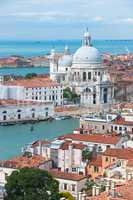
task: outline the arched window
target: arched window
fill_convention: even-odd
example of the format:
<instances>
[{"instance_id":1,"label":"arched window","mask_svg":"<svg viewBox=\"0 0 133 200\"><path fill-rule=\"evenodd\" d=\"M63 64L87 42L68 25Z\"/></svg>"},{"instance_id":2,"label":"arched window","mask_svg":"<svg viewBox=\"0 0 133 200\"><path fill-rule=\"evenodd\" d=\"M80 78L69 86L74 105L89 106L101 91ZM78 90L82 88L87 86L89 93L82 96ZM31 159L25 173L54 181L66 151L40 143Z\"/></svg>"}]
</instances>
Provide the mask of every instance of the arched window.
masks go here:
<instances>
[{"instance_id":1,"label":"arched window","mask_svg":"<svg viewBox=\"0 0 133 200\"><path fill-rule=\"evenodd\" d=\"M91 89L90 88L86 88L85 92L90 93L91 91Z\"/></svg>"},{"instance_id":2,"label":"arched window","mask_svg":"<svg viewBox=\"0 0 133 200\"><path fill-rule=\"evenodd\" d=\"M88 72L88 80L91 80L91 72Z\"/></svg>"},{"instance_id":3,"label":"arched window","mask_svg":"<svg viewBox=\"0 0 133 200\"><path fill-rule=\"evenodd\" d=\"M47 111L46 113L46 117L48 117L49 113Z\"/></svg>"},{"instance_id":4,"label":"arched window","mask_svg":"<svg viewBox=\"0 0 133 200\"><path fill-rule=\"evenodd\" d=\"M21 112L21 110L17 110L17 112Z\"/></svg>"},{"instance_id":5,"label":"arched window","mask_svg":"<svg viewBox=\"0 0 133 200\"><path fill-rule=\"evenodd\" d=\"M106 88L104 88L103 93L103 99L104 103L107 103L108 101L108 89Z\"/></svg>"},{"instance_id":6,"label":"arched window","mask_svg":"<svg viewBox=\"0 0 133 200\"><path fill-rule=\"evenodd\" d=\"M83 81L86 81L86 72L83 72Z\"/></svg>"},{"instance_id":7,"label":"arched window","mask_svg":"<svg viewBox=\"0 0 133 200\"><path fill-rule=\"evenodd\" d=\"M5 114L3 117L3 121L4 121L8 118L7 117Z\"/></svg>"},{"instance_id":8,"label":"arched window","mask_svg":"<svg viewBox=\"0 0 133 200\"><path fill-rule=\"evenodd\" d=\"M18 114L18 119L21 119L21 114Z\"/></svg>"}]
</instances>

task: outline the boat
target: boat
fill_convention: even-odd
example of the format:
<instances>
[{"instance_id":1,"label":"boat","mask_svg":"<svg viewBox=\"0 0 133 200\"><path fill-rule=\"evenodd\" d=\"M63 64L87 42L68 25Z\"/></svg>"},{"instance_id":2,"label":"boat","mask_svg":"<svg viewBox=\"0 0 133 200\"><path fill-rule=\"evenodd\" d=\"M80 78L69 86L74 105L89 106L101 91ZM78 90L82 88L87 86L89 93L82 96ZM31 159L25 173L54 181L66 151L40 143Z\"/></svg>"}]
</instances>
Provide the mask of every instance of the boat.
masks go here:
<instances>
[{"instance_id":1,"label":"boat","mask_svg":"<svg viewBox=\"0 0 133 200\"><path fill-rule=\"evenodd\" d=\"M32 125L30 129L31 133L34 129L34 126Z\"/></svg>"},{"instance_id":2,"label":"boat","mask_svg":"<svg viewBox=\"0 0 133 200\"><path fill-rule=\"evenodd\" d=\"M70 116L58 116L54 118L56 119L54 120L61 120L70 119L72 117Z\"/></svg>"}]
</instances>

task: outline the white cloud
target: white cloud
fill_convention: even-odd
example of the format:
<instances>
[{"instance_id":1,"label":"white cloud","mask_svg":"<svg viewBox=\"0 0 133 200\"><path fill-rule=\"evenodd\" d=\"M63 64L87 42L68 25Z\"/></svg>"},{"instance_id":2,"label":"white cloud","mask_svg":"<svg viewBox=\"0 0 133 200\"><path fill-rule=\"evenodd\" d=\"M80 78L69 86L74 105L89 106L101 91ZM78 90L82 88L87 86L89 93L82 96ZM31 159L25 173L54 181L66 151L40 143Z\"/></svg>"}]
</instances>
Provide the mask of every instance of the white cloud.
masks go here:
<instances>
[{"instance_id":1,"label":"white cloud","mask_svg":"<svg viewBox=\"0 0 133 200\"><path fill-rule=\"evenodd\" d=\"M131 24L133 24L133 18L127 18L123 20L123 22Z\"/></svg>"},{"instance_id":2,"label":"white cloud","mask_svg":"<svg viewBox=\"0 0 133 200\"><path fill-rule=\"evenodd\" d=\"M97 16L93 18L93 21L98 22L104 21L104 17L101 16Z\"/></svg>"},{"instance_id":3,"label":"white cloud","mask_svg":"<svg viewBox=\"0 0 133 200\"><path fill-rule=\"evenodd\" d=\"M128 18L116 19L112 20L112 24L133 24L133 18L130 17Z\"/></svg>"}]
</instances>

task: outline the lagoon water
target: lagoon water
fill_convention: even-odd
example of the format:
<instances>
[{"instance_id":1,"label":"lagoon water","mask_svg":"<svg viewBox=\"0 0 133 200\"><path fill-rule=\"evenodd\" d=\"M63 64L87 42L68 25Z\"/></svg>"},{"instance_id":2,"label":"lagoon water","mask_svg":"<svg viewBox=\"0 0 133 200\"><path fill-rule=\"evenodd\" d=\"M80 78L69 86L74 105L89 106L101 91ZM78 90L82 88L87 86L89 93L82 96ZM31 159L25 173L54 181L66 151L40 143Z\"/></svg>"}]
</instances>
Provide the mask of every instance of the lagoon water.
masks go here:
<instances>
[{"instance_id":1,"label":"lagoon water","mask_svg":"<svg viewBox=\"0 0 133 200\"><path fill-rule=\"evenodd\" d=\"M37 68L29 67L20 68L16 68L10 67L12 68L8 67L10 68L0 68L0 75L15 75L24 76L29 73L44 74L49 74L49 67L35 67Z\"/></svg>"},{"instance_id":2,"label":"lagoon water","mask_svg":"<svg viewBox=\"0 0 133 200\"><path fill-rule=\"evenodd\" d=\"M36 140L41 139L53 139L53 138L63 134L70 133L72 133L73 129L79 127L79 120L77 119L65 119L67 120L62 120L58 121L55 120L51 122L43 122L35 123L34 125L28 124L19 124L11 126L0 126L0 159L9 159L15 156L20 154L22 149L25 145L30 143ZM33 131L31 131L31 126L35 127Z\"/></svg>"},{"instance_id":3,"label":"lagoon water","mask_svg":"<svg viewBox=\"0 0 133 200\"><path fill-rule=\"evenodd\" d=\"M51 49L54 48L55 48L56 51L62 51L64 50L64 46L67 45L69 46L71 53L74 53L78 47L79 48L81 45L81 40L53 40L49 41L4 41L0 41L0 57L7 57L11 55L30 56L36 56L49 54ZM92 42L95 47L98 48L102 55L102 53L104 53L108 52L114 54L127 53L128 49L131 52L133 52L133 40L95 40Z\"/></svg>"}]
</instances>

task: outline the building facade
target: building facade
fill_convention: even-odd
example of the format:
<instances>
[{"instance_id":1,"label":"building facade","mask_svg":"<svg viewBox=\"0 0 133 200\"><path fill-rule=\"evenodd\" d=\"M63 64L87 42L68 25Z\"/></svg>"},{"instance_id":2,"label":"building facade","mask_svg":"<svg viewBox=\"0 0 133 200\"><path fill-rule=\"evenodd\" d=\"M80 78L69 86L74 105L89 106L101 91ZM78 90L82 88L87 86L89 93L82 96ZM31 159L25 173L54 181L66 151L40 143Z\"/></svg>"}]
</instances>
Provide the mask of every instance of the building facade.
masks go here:
<instances>
[{"instance_id":1,"label":"building facade","mask_svg":"<svg viewBox=\"0 0 133 200\"><path fill-rule=\"evenodd\" d=\"M54 114L54 107L53 103L49 102L45 103L32 101L25 101L7 100L0 100L0 123L18 122L21 121L29 121L34 120L32 121L39 120L44 120L49 118L53 116Z\"/></svg>"},{"instance_id":2,"label":"building facade","mask_svg":"<svg viewBox=\"0 0 133 200\"><path fill-rule=\"evenodd\" d=\"M36 78L26 79L13 80L2 84L1 82L0 87L1 92L0 99L6 99L25 100L37 101L46 102L50 102L54 103L55 107L57 105L62 105L63 103L63 87L59 84L53 81L48 78L42 77L34 77Z\"/></svg>"},{"instance_id":3,"label":"building facade","mask_svg":"<svg viewBox=\"0 0 133 200\"><path fill-rule=\"evenodd\" d=\"M69 49L65 49L64 55L60 57L62 58L57 58L57 57L54 50L52 50L51 54L50 71L50 75L51 79L58 81L69 87L79 95L80 95L80 102L82 106L86 106L92 108L92 107L96 109L109 108L112 103L113 99L113 86L110 80L109 73L108 75L107 68L102 62L101 56L98 50L92 46L91 41L91 37L90 35L87 31L84 35L84 40L83 44L76 52L73 56L69 55L68 50Z\"/></svg>"}]
</instances>

